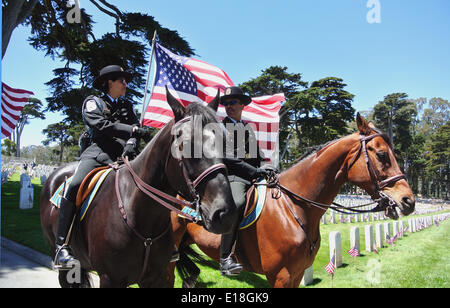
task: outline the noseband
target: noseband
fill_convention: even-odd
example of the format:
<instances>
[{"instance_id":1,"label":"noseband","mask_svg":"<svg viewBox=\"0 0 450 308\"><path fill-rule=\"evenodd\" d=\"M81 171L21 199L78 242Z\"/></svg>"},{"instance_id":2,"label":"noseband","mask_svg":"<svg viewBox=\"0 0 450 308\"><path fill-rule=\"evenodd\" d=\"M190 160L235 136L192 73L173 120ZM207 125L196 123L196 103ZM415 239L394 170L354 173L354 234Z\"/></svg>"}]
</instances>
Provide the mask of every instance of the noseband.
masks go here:
<instances>
[{"instance_id":1,"label":"noseband","mask_svg":"<svg viewBox=\"0 0 450 308\"><path fill-rule=\"evenodd\" d=\"M376 168L374 164L370 158L367 152L367 143L371 140L376 137L381 137L383 134L375 134L367 136L362 135L359 140L361 144L358 151L351 161L347 170L347 173L354 164L362 152L364 156L369 174L373 184L375 185L375 190L374 195L378 194L381 199L388 197L390 199L388 203L392 203L394 201L388 196L382 192L382 189L391 184L403 179L403 180L408 181L406 177L403 173L398 174L384 180L381 180L380 174Z\"/></svg>"}]
</instances>

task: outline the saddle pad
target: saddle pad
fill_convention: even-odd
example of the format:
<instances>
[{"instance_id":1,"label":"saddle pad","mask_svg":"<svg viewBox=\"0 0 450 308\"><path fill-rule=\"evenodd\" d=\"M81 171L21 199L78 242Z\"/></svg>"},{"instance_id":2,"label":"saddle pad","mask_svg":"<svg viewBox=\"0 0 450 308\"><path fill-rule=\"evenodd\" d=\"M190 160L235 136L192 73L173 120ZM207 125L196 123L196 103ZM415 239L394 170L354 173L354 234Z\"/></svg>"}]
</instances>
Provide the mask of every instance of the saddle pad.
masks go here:
<instances>
[{"instance_id":1,"label":"saddle pad","mask_svg":"<svg viewBox=\"0 0 450 308\"><path fill-rule=\"evenodd\" d=\"M81 207L80 217L80 221L82 221L98 190L106 177L113 169L110 168L106 170L102 170L99 178L94 187L90 193L84 201ZM55 207L59 208L60 206L61 197L63 196L65 188L71 182L73 177L71 177L61 184L50 199L50 201Z\"/></svg>"},{"instance_id":2,"label":"saddle pad","mask_svg":"<svg viewBox=\"0 0 450 308\"><path fill-rule=\"evenodd\" d=\"M254 184L256 186L256 190L255 192L257 200L256 199L256 204L250 212L250 213L245 216L241 223L239 227L241 230L247 228L257 221L261 213L265 203L267 187L266 185L259 185L262 184L266 184L266 180L262 180Z\"/></svg>"},{"instance_id":3,"label":"saddle pad","mask_svg":"<svg viewBox=\"0 0 450 308\"><path fill-rule=\"evenodd\" d=\"M66 181L61 184L50 199L50 201L55 207L59 208L60 206L60 202L62 197L65 192L65 187L66 187L71 183L73 176L66 179Z\"/></svg>"}]
</instances>

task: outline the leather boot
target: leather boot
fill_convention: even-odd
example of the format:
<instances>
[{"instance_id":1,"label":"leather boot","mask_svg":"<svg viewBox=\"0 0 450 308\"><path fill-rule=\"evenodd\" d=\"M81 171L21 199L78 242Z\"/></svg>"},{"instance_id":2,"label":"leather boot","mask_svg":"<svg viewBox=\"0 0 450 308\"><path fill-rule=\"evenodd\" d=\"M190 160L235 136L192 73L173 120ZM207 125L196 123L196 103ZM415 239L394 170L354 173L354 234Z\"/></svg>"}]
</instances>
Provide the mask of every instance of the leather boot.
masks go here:
<instances>
[{"instance_id":1,"label":"leather boot","mask_svg":"<svg viewBox=\"0 0 450 308\"><path fill-rule=\"evenodd\" d=\"M242 265L234 261L231 255L232 248L236 239L238 228L234 228L232 232L227 234L223 234L221 239L220 256L221 254L220 263L220 269L221 275L225 275L229 276L238 275L242 271L243 267Z\"/></svg>"},{"instance_id":2,"label":"leather boot","mask_svg":"<svg viewBox=\"0 0 450 308\"><path fill-rule=\"evenodd\" d=\"M62 269L71 269L72 267L71 263L72 263L76 260L73 256L71 250L69 246L65 244L67 236L73 220L76 210L76 208L72 202L62 197L59 211L58 220L56 239L56 252L54 262L55 268Z\"/></svg>"}]
</instances>

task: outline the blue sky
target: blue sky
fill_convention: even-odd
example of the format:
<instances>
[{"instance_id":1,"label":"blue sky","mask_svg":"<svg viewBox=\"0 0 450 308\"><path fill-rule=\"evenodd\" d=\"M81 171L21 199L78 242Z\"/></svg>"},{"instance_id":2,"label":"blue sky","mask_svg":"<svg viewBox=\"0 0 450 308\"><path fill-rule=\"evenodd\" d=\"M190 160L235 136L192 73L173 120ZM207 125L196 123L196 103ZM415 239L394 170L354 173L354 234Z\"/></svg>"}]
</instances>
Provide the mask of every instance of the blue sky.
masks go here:
<instances>
[{"instance_id":1,"label":"blue sky","mask_svg":"<svg viewBox=\"0 0 450 308\"><path fill-rule=\"evenodd\" d=\"M262 0L246 0L208 1L204 0L180 1L109 0L123 11L143 12L153 16L164 26L177 31L191 44L200 59L222 68L230 77L237 84L258 76L262 70L272 65L287 66L290 73L302 73L303 80L310 82L329 76L341 77L348 86L346 90L356 95L352 106L358 111L368 111L386 95L395 92L405 92L412 98L427 97L440 97L450 100L450 0L379 0L381 23L368 23L366 16L370 9L366 6L369 0L321 0L311 1L289 0L272 1ZM52 79L52 69L63 66L30 47L26 41L30 30L20 26L14 32L2 65L2 79L10 86L32 90L42 102L49 94L44 83ZM40 144L44 137L41 132L46 126L61 120L61 115L48 113L46 121L34 120L23 130L22 145ZM80 5L96 19L95 32L97 36L114 30L113 19L101 13L86 0L81 0Z\"/></svg>"}]
</instances>

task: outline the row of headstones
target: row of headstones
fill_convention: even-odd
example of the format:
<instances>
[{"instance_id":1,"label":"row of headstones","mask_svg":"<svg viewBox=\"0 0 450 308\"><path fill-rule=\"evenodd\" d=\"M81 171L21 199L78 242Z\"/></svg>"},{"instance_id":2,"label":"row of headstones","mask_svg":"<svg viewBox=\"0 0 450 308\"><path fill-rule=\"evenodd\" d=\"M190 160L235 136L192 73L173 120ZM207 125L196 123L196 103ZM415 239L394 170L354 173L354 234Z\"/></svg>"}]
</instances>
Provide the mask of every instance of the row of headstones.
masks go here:
<instances>
[{"instance_id":1,"label":"row of headstones","mask_svg":"<svg viewBox=\"0 0 450 308\"><path fill-rule=\"evenodd\" d=\"M327 225L328 221L332 224L341 223L364 222L385 220L391 219L386 216L384 212L369 213L361 214L355 214L349 215L340 213L338 214L335 211L332 210L325 212L321 218L321 223ZM416 210L412 215L425 215L430 214L444 210L445 206L436 206L426 210ZM329 212L331 217L329 220L327 218ZM339 215L339 219L335 216Z\"/></svg>"},{"instance_id":2,"label":"row of headstones","mask_svg":"<svg viewBox=\"0 0 450 308\"><path fill-rule=\"evenodd\" d=\"M411 233L420 231L433 225L434 224L439 225L439 222L450 218L450 213L444 213L436 215L412 218L408 219L408 227L404 227L404 221L393 221L393 231L391 234L391 226L390 222L375 224L375 239L372 225L366 225L364 229L365 231L365 250L369 252L375 251L378 248L382 248L384 242L392 244L397 238L402 237L406 231ZM335 267L338 267L342 265L342 258L341 235L340 231L334 231L329 233L329 239L330 259L335 255ZM360 235L358 227L352 227L350 230L350 249L353 248L361 252L360 241ZM313 279L313 267L311 266L310 268L306 269L301 284L304 285L308 285L312 283Z\"/></svg>"},{"instance_id":3,"label":"row of headstones","mask_svg":"<svg viewBox=\"0 0 450 308\"><path fill-rule=\"evenodd\" d=\"M5 167L4 169L2 165L1 178L1 182L2 184L7 182L8 180L12 175L15 171L17 167L16 165L11 165L13 166Z\"/></svg>"},{"instance_id":4,"label":"row of headstones","mask_svg":"<svg viewBox=\"0 0 450 308\"><path fill-rule=\"evenodd\" d=\"M336 215L337 216L336 212L331 210L330 213L331 217L329 221L331 224L335 224L339 222L342 223L362 222L366 221L367 222L369 221L384 220L388 219L384 213L384 212L371 213L361 214L355 214L351 215L343 214L339 214L339 218L337 219ZM321 223L323 224L327 224L328 220L327 219L327 213L329 212L324 213L324 214L321 219Z\"/></svg>"}]
</instances>

